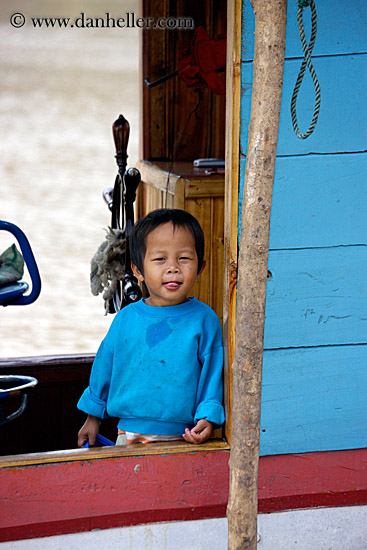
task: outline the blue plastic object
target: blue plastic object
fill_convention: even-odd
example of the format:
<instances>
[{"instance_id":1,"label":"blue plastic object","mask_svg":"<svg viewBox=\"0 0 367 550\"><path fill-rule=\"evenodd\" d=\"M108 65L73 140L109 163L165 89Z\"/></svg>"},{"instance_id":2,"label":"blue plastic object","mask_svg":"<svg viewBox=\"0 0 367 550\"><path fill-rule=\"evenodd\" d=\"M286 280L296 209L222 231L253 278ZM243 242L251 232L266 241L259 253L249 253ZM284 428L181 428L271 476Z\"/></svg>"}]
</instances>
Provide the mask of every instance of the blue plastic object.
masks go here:
<instances>
[{"instance_id":1,"label":"blue plastic object","mask_svg":"<svg viewBox=\"0 0 367 550\"><path fill-rule=\"evenodd\" d=\"M0 304L7 305L7 303L3 304L3 302L12 300L21 296L28 290L29 286L26 282L20 281L22 282L15 283L1 287L0 288Z\"/></svg>"},{"instance_id":2,"label":"blue plastic object","mask_svg":"<svg viewBox=\"0 0 367 550\"><path fill-rule=\"evenodd\" d=\"M27 267L32 281L32 289L29 295L23 296L28 288L28 284L22 281L21 282L5 286L0 289L0 305L4 306L11 305L27 305L35 301L39 296L41 289L41 281L39 272L31 247L27 238L23 231L17 226L9 222L0 220L0 230L4 230L13 234L16 238L19 244Z\"/></svg>"},{"instance_id":3,"label":"blue plastic object","mask_svg":"<svg viewBox=\"0 0 367 550\"><path fill-rule=\"evenodd\" d=\"M113 446L115 446L115 443L103 436L99 434L98 433L94 447ZM89 442L88 442L83 446L86 448L90 447L89 446Z\"/></svg>"}]
</instances>

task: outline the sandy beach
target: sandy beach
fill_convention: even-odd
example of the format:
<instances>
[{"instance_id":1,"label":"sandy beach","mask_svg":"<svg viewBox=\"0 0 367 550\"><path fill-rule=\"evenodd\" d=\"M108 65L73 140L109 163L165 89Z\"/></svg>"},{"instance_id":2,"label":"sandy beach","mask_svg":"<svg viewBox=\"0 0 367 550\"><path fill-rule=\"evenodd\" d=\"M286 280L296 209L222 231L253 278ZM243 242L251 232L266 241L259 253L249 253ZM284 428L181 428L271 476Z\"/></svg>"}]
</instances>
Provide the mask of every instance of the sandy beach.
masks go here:
<instances>
[{"instance_id":1,"label":"sandy beach","mask_svg":"<svg viewBox=\"0 0 367 550\"><path fill-rule=\"evenodd\" d=\"M0 218L20 225L29 239L41 272L42 290L40 298L30 306L1 308L1 357L14 357L35 355L95 352L113 319L112 315L104 316L103 298L92 296L89 286L90 261L105 235L104 229L110 224L110 215L102 197L103 188L113 184L116 172L111 125L121 112L131 125L128 166L133 166L138 157L139 105L138 65L139 61L139 31L135 28L34 28L30 23L30 17L76 17L82 12L89 16L102 16L107 12L106 1L19 1L15 7L11 0L3 0L1 4L0 27L0 173L1 189ZM128 11L138 11L138 2L108 0L108 13L118 16ZM21 28L14 28L8 20L14 11L24 14L28 22ZM1 252L15 240L10 234L0 232L0 246Z\"/></svg>"}]
</instances>

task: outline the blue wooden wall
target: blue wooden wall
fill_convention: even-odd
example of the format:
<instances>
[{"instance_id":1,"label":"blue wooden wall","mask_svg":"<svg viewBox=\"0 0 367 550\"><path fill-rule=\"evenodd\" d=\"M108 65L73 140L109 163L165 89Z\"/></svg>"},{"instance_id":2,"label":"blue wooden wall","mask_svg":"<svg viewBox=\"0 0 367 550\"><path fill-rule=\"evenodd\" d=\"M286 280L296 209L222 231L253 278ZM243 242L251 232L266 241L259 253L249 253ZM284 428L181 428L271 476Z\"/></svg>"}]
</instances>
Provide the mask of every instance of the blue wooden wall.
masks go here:
<instances>
[{"instance_id":1,"label":"blue wooden wall","mask_svg":"<svg viewBox=\"0 0 367 550\"><path fill-rule=\"evenodd\" d=\"M261 445L260 451L262 455L365 447L367 442L367 193L366 177L367 171L366 145L367 113L366 107L367 13L364 0L337 1L316 0L318 16L318 33L313 55L313 61L321 86L322 99L319 120L315 131L307 140L298 140L293 131L290 113L290 100L302 57L302 52L297 25L297 1L289 0L288 5L287 39L284 83L271 226L269 265L271 276L268 280L263 378ZM251 96L254 20L250 0L244 0L242 23L242 93L241 97L240 180L243 186L246 159L247 139ZM297 104L300 130L305 132L312 117L314 100L313 83L307 71ZM310 31L310 8L305 8L304 17L307 37Z\"/></svg>"}]
</instances>

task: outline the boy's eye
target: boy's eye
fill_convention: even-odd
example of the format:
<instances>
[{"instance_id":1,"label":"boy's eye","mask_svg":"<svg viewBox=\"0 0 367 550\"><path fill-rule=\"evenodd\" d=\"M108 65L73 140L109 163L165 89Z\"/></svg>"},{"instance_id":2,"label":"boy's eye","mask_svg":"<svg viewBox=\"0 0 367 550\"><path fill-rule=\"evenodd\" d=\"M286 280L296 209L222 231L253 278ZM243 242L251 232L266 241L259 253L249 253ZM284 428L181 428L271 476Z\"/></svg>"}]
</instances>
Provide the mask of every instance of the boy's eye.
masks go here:
<instances>
[{"instance_id":1,"label":"boy's eye","mask_svg":"<svg viewBox=\"0 0 367 550\"><path fill-rule=\"evenodd\" d=\"M181 260L191 260L191 258L182 256L183 257L178 258Z\"/></svg>"},{"instance_id":2,"label":"boy's eye","mask_svg":"<svg viewBox=\"0 0 367 550\"><path fill-rule=\"evenodd\" d=\"M158 258L153 258L153 260L151 261L158 262L164 261L164 258L162 257Z\"/></svg>"}]
</instances>

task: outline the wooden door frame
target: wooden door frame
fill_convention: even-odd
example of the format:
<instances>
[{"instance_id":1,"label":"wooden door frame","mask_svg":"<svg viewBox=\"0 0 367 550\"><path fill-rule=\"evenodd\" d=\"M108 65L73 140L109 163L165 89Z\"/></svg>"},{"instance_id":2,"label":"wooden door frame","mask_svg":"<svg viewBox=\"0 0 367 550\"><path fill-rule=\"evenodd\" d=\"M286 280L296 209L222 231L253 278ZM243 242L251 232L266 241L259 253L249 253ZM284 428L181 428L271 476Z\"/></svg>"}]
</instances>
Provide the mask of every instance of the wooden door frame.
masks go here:
<instances>
[{"instance_id":1,"label":"wooden door frame","mask_svg":"<svg viewBox=\"0 0 367 550\"><path fill-rule=\"evenodd\" d=\"M237 273L238 237L238 200L239 178L240 142L240 103L241 81L241 35L242 13L242 0L228 0L227 17L227 58L226 81L226 124L225 147L225 202L224 225L224 270L223 301L223 323L225 354L225 402L227 414L225 429L225 436L228 442L231 443L232 403L232 366L234 355Z\"/></svg>"}]
</instances>

